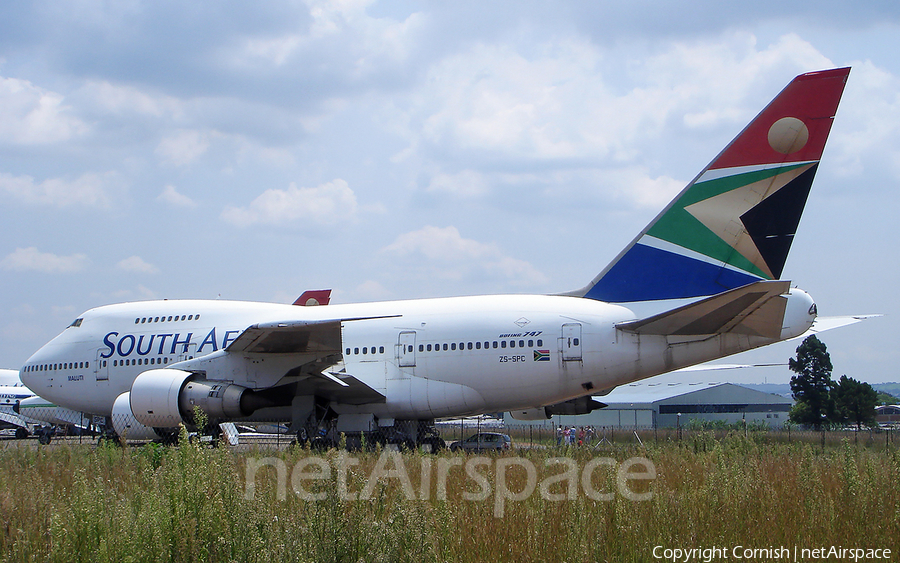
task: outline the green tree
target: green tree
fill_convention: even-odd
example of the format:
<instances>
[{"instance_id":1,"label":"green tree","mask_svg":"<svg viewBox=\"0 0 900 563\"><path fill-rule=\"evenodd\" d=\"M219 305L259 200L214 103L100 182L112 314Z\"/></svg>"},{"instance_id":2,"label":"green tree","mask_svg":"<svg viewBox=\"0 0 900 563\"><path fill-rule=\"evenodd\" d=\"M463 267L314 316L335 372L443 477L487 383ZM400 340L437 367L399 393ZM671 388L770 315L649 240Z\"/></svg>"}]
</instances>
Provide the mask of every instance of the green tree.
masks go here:
<instances>
[{"instance_id":1,"label":"green tree","mask_svg":"<svg viewBox=\"0 0 900 563\"><path fill-rule=\"evenodd\" d=\"M877 394L877 405L891 405L900 404L900 398L888 393L881 391L876 390Z\"/></svg>"},{"instance_id":2,"label":"green tree","mask_svg":"<svg viewBox=\"0 0 900 563\"><path fill-rule=\"evenodd\" d=\"M831 376L833 367L826 346L814 334L804 340L796 350L797 356L789 360L789 368L798 375L792 377L790 383L793 397L796 403L790 414L790 421L798 424L811 425L817 428L832 421L834 417L834 405L831 391L834 386Z\"/></svg>"},{"instance_id":3,"label":"green tree","mask_svg":"<svg viewBox=\"0 0 900 563\"><path fill-rule=\"evenodd\" d=\"M833 402L841 422L854 422L859 430L863 425L870 426L875 424L875 408L877 404L878 394L868 383L858 381L843 375L833 389Z\"/></svg>"}]
</instances>

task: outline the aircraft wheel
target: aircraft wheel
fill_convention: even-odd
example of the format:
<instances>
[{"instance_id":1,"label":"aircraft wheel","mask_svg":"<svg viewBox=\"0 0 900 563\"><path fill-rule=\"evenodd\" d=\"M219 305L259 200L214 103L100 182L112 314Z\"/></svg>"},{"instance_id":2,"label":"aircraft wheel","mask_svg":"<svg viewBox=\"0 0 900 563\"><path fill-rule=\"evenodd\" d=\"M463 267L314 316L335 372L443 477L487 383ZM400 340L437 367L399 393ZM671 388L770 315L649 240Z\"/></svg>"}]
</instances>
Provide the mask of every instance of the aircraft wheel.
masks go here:
<instances>
[{"instance_id":1,"label":"aircraft wheel","mask_svg":"<svg viewBox=\"0 0 900 563\"><path fill-rule=\"evenodd\" d=\"M436 453L447 448L446 443L442 438L438 437L430 437L425 439L422 443L430 447L430 453Z\"/></svg>"},{"instance_id":2,"label":"aircraft wheel","mask_svg":"<svg viewBox=\"0 0 900 563\"><path fill-rule=\"evenodd\" d=\"M310 449L314 451L318 451L320 452L328 450L332 445L330 441L326 438L317 436L312 439L310 443Z\"/></svg>"},{"instance_id":3,"label":"aircraft wheel","mask_svg":"<svg viewBox=\"0 0 900 563\"><path fill-rule=\"evenodd\" d=\"M43 445L47 445L51 443L51 438L49 434L43 433L39 435L38 439L39 443Z\"/></svg>"},{"instance_id":4,"label":"aircraft wheel","mask_svg":"<svg viewBox=\"0 0 900 563\"><path fill-rule=\"evenodd\" d=\"M15 437L18 439L24 439L28 437L29 435L28 431L24 428L18 427L15 432Z\"/></svg>"}]
</instances>

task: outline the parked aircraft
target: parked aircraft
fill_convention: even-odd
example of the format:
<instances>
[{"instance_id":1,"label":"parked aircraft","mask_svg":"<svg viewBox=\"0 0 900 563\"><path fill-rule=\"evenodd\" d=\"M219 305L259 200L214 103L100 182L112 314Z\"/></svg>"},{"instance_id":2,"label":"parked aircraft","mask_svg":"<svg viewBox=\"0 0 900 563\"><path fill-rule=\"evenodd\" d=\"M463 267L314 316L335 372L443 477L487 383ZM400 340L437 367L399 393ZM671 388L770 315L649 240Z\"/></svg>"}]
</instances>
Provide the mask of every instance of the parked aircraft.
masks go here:
<instances>
[{"instance_id":1,"label":"parked aircraft","mask_svg":"<svg viewBox=\"0 0 900 563\"><path fill-rule=\"evenodd\" d=\"M48 444L56 426L76 427L82 429L91 426L91 417L56 405L36 395L19 380L20 372L15 370L0 369L0 428L15 428L15 437L21 439L32 433L36 434L42 443Z\"/></svg>"},{"instance_id":2,"label":"parked aircraft","mask_svg":"<svg viewBox=\"0 0 900 563\"><path fill-rule=\"evenodd\" d=\"M434 419L510 411L522 419L584 413L603 405L590 397L602 395L617 386L799 336L812 328L818 312L811 296L780 278L850 70L843 68L799 75L590 283L578 290L556 295L493 295L305 307L234 301L170 300L117 304L90 309L28 359L21 371L22 380L43 397L68 409L107 417L107 430L132 439L156 439L171 435L180 424L194 425L197 406L212 421L289 421L299 438L333 444L339 432L396 442L443 445L429 428ZM693 298L693 302L640 319L626 303Z\"/></svg>"},{"instance_id":3,"label":"parked aircraft","mask_svg":"<svg viewBox=\"0 0 900 563\"><path fill-rule=\"evenodd\" d=\"M29 423L14 410L21 400L35 395L19 381L19 371L6 369L0 369L0 429L15 429L15 436L20 439L29 436Z\"/></svg>"}]
</instances>

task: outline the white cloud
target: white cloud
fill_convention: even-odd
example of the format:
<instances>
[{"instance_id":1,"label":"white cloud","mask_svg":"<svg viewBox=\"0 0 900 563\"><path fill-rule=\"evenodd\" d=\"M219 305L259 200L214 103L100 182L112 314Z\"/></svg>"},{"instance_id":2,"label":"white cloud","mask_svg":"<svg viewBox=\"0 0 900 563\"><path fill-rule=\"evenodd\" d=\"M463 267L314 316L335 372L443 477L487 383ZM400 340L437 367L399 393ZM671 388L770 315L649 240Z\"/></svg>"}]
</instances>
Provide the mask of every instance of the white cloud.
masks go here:
<instances>
[{"instance_id":1,"label":"white cloud","mask_svg":"<svg viewBox=\"0 0 900 563\"><path fill-rule=\"evenodd\" d=\"M134 87L115 84L108 81L87 81L77 94L80 103L93 108L106 116L129 117L135 115L149 116L153 118L170 117L182 117L182 105L177 99L157 94L150 94Z\"/></svg>"},{"instance_id":2,"label":"white cloud","mask_svg":"<svg viewBox=\"0 0 900 563\"><path fill-rule=\"evenodd\" d=\"M157 199L158 200L176 207L191 208L198 206L192 199L178 192L176 188L171 185L167 185Z\"/></svg>"},{"instance_id":3,"label":"white cloud","mask_svg":"<svg viewBox=\"0 0 900 563\"><path fill-rule=\"evenodd\" d=\"M115 292L111 295L115 300L120 301L145 300L154 300L159 298L155 291L142 285L138 285L135 289L123 289Z\"/></svg>"},{"instance_id":4,"label":"white cloud","mask_svg":"<svg viewBox=\"0 0 900 563\"><path fill-rule=\"evenodd\" d=\"M116 173L87 173L72 181L59 178L50 178L38 183L31 176L13 176L8 174L0 173L0 191L28 204L41 204L62 207L73 205L81 205L89 207L107 208L111 206L112 200L110 192L117 179Z\"/></svg>"},{"instance_id":5,"label":"white cloud","mask_svg":"<svg viewBox=\"0 0 900 563\"><path fill-rule=\"evenodd\" d=\"M209 135L193 130L179 130L173 135L162 140L157 147L154 153L165 162L177 166L186 166L204 154L210 146Z\"/></svg>"},{"instance_id":6,"label":"white cloud","mask_svg":"<svg viewBox=\"0 0 900 563\"><path fill-rule=\"evenodd\" d=\"M547 278L526 261L505 256L497 246L463 238L456 227L451 226L444 228L428 226L421 229L401 235L391 244L383 248L380 252L393 256L392 260L401 261L405 258L405 267L418 272L417 276L428 279L439 278L446 280L459 280L474 277L478 278L501 279L513 285L530 286L545 283Z\"/></svg>"},{"instance_id":7,"label":"white cloud","mask_svg":"<svg viewBox=\"0 0 900 563\"><path fill-rule=\"evenodd\" d=\"M150 274L158 273L158 267L146 262L138 256L131 256L131 257L124 259L117 263L117 268L128 272Z\"/></svg>"},{"instance_id":8,"label":"white cloud","mask_svg":"<svg viewBox=\"0 0 900 563\"><path fill-rule=\"evenodd\" d=\"M482 173L472 170L464 170L455 174L439 174L433 177L427 189L430 191L443 192L465 196L476 196L486 194L489 190L489 184Z\"/></svg>"},{"instance_id":9,"label":"white cloud","mask_svg":"<svg viewBox=\"0 0 900 563\"><path fill-rule=\"evenodd\" d=\"M900 131L896 125L900 120L900 78L867 61L853 66L838 113L829 146L835 150L835 161L838 165L837 171L843 178L856 178L883 169L894 180L900 177Z\"/></svg>"},{"instance_id":10,"label":"white cloud","mask_svg":"<svg viewBox=\"0 0 900 563\"><path fill-rule=\"evenodd\" d=\"M356 216L357 202L355 194L343 179L335 179L334 181L322 184L314 188L299 188L293 183L285 190L270 189L261 194L246 207L228 207L221 213L221 218L228 223L244 227L256 224L303 226L307 224L320 225L332 225Z\"/></svg>"},{"instance_id":11,"label":"white cloud","mask_svg":"<svg viewBox=\"0 0 900 563\"><path fill-rule=\"evenodd\" d=\"M688 183L665 176L653 178L648 176L644 170L628 169L626 170L618 171L610 175L614 182L620 187L619 196L634 203L637 207L645 207L657 209L661 209L677 195Z\"/></svg>"},{"instance_id":12,"label":"white cloud","mask_svg":"<svg viewBox=\"0 0 900 563\"><path fill-rule=\"evenodd\" d=\"M75 136L85 133L88 129L86 124L70 114L70 107L63 105L64 97L60 94L37 87L27 80L0 77L0 143L7 143L28 145L64 142Z\"/></svg>"},{"instance_id":13,"label":"white cloud","mask_svg":"<svg viewBox=\"0 0 900 563\"><path fill-rule=\"evenodd\" d=\"M78 272L86 268L88 264L88 258L82 254L76 254L69 256L60 256L50 253L44 253L33 247L18 248L12 253L6 256L0 263L0 268L11 271L24 272L32 271L55 274L60 273L73 273Z\"/></svg>"}]
</instances>

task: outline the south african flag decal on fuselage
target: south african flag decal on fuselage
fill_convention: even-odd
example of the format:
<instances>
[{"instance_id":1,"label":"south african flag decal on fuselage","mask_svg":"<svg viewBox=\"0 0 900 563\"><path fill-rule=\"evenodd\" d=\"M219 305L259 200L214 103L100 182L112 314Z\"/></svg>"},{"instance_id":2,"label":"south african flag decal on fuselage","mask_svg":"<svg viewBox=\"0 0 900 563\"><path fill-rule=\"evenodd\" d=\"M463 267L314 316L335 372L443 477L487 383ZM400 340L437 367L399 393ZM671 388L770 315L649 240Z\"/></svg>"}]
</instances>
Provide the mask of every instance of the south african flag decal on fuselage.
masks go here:
<instances>
[{"instance_id":1,"label":"south african flag decal on fuselage","mask_svg":"<svg viewBox=\"0 0 900 563\"><path fill-rule=\"evenodd\" d=\"M534 356L534 361L550 361L550 350L533 350Z\"/></svg>"}]
</instances>

